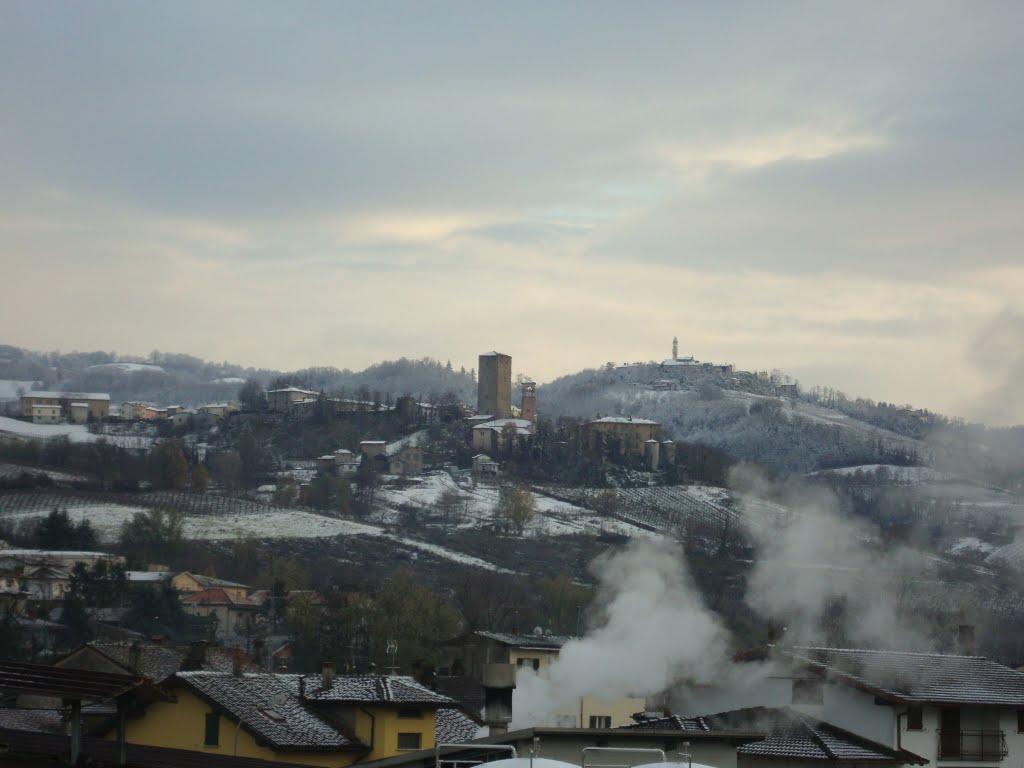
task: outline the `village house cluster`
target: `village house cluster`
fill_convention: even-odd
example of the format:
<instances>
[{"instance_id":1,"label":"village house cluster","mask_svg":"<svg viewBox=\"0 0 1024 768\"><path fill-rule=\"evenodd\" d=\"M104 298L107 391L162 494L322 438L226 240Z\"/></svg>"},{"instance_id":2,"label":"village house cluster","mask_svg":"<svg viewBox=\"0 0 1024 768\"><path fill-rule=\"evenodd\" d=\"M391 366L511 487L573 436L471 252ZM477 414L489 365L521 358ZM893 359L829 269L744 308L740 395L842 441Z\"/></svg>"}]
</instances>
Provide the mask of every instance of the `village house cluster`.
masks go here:
<instances>
[{"instance_id":1,"label":"village house cluster","mask_svg":"<svg viewBox=\"0 0 1024 768\"><path fill-rule=\"evenodd\" d=\"M151 421L168 420L178 425L194 420L198 423L214 424L227 414L238 408L232 403L210 403L191 408L175 405L160 406L132 401L125 402L112 410L110 393L71 392L34 390L20 396L20 414L22 418L37 424L56 424L63 423L82 424L102 421L114 416L126 421Z\"/></svg>"},{"instance_id":2,"label":"village house cluster","mask_svg":"<svg viewBox=\"0 0 1024 768\"><path fill-rule=\"evenodd\" d=\"M552 721L508 729L517 718L515 691L527 675L546 675L572 637L471 631L444 644L442 668L419 668L415 674L341 674L331 662L314 675L269 668L266 656L199 642L180 647L140 640L95 640L77 648L49 666L0 662L0 687L6 698L0 710L0 743L29 759L42 754L89 755L95 764L112 765L344 766L395 768L475 766L497 751L535 756L591 768L595 751L623 767L664 760L721 768L858 768L1015 766L1024 754L1024 674L973 654L973 627L962 626L957 654L923 653L818 647L767 646L733 658L736 674L722 676L719 684L693 686L678 680L655 698L589 695L555 713ZM182 586L212 588L190 575L180 574Z\"/></svg>"}]
</instances>

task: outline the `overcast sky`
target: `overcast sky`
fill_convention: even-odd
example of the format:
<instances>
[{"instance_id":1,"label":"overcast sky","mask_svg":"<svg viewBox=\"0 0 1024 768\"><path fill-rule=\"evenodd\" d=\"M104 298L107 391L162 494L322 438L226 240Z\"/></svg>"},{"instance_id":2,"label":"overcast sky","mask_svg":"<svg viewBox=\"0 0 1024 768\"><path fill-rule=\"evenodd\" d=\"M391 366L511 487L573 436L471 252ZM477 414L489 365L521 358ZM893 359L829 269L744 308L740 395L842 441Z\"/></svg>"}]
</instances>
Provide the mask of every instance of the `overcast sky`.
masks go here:
<instances>
[{"instance_id":1,"label":"overcast sky","mask_svg":"<svg viewBox=\"0 0 1024 768\"><path fill-rule=\"evenodd\" d=\"M475 368L477 353L495 348L513 355L514 369L542 381L609 361L662 359L677 334L681 352L751 370L779 368L809 384L1001 422L1024 420L1024 403L1013 372L1024 372L1024 38L1024 2L693 3L671 2L277 2L71 3L9 0L0 5L0 341L36 349L100 349L144 355L155 349L284 370L318 364L357 368L385 359L430 356Z\"/></svg>"}]
</instances>

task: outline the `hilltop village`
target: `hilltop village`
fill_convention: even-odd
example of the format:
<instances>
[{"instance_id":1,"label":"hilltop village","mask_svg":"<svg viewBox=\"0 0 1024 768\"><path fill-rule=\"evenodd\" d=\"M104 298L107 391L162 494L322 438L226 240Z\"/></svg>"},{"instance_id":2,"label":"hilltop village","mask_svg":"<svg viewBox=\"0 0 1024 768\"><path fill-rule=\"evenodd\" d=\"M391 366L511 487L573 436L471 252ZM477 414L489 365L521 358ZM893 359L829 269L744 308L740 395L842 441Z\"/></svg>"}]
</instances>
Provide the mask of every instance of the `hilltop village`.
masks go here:
<instances>
[{"instance_id":1,"label":"hilltop village","mask_svg":"<svg viewBox=\"0 0 1024 768\"><path fill-rule=\"evenodd\" d=\"M1024 752L1021 596L1015 585L1024 564L1011 522L1020 498L984 464L986 485L940 474L919 435L937 417L908 407L854 401L766 372L751 373L681 355L674 339L671 356L659 362L608 364L545 387L514 371L510 354L482 353L470 372L433 362L410 367L450 386L435 392L321 385L323 370L264 378L223 376L200 391L236 395L173 406L86 388L11 387L10 416L0 418L0 744L28 766L87 757L95 765L468 766L514 754L541 756L579 766L610 749L615 763L637 755L724 768L789 764L809 767L1009 764ZM777 459L795 462L807 454L826 464L792 482ZM936 501L935 484L965 500L954 508ZM152 367L123 373L161 380ZM113 376L106 367L79 380ZM759 467L741 451L756 448Z\"/></svg>"}]
</instances>

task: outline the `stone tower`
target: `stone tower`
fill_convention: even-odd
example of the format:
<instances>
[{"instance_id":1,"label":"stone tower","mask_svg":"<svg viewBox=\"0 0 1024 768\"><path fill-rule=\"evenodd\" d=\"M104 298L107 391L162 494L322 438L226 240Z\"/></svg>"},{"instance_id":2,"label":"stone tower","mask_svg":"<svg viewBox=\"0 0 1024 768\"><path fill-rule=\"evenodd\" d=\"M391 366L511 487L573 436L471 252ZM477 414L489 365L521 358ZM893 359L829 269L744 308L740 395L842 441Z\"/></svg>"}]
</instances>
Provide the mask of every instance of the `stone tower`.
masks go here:
<instances>
[{"instance_id":1,"label":"stone tower","mask_svg":"<svg viewBox=\"0 0 1024 768\"><path fill-rule=\"evenodd\" d=\"M678 360L678 338L674 336L672 344L672 360L674 361Z\"/></svg>"},{"instance_id":2,"label":"stone tower","mask_svg":"<svg viewBox=\"0 0 1024 768\"><path fill-rule=\"evenodd\" d=\"M522 399L521 400L521 418L530 421L536 421L536 394L535 392L536 386L535 382L529 381L524 381L521 386Z\"/></svg>"},{"instance_id":3,"label":"stone tower","mask_svg":"<svg viewBox=\"0 0 1024 768\"><path fill-rule=\"evenodd\" d=\"M511 418L511 356L495 352L491 352L479 355L478 378L478 399L477 414L490 414L496 418Z\"/></svg>"}]
</instances>

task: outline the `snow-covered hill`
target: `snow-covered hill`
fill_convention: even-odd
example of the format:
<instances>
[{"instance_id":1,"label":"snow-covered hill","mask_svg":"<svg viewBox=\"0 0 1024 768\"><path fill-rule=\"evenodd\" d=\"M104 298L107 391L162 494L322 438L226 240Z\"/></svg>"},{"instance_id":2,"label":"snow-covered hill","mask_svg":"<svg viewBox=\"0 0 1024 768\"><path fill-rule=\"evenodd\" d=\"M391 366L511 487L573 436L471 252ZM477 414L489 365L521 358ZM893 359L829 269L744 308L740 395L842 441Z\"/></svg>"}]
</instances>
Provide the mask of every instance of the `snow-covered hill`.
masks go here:
<instances>
[{"instance_id":1,"label":"snow-covered hill","mask_svg":"<svg viewBox=\"0 0 1024 768\"><path fill-rule=\"evenodd\" d=\"M590 418L596 415L626 415L659 421L666 436L678 441L703 444L722 449L738 460L754 461L786 472L805 473L831 467L887 462L914 463L928 452L922 441L855 418L841 411L789 396L780 396L778 386L750 374L728 374L714 373L686 378L654 364L623 369L586 371L556 380L538 390L538 409L544 416Z\"/></svg>"}]
</instances>

